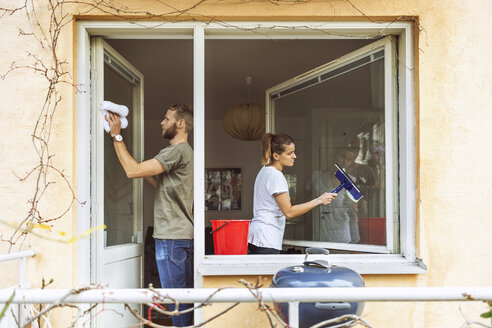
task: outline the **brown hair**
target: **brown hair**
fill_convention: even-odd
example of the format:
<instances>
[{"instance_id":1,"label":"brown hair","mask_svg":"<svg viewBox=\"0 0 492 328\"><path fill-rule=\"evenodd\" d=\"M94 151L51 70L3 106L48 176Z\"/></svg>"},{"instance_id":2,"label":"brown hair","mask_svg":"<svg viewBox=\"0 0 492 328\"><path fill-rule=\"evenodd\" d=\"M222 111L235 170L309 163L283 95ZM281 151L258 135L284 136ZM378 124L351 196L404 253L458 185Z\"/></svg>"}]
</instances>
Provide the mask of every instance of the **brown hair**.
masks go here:
<instances>
[{"instance_id":1,"label":"brown hair","mask_svg":"<svg viewBox=\"0 0 492 328\"><path fill-rule=\"evenodd\" d=\"M192 107L184 104L172 104L169 109L170 110L174 112L175 112L175 116L176 120L184 119L185 123L185 132L188 133L193 129L193 111Z\"/></svg>"},{"instance_id":2,"label":"brown hair","mask_svg":"<svg viewBox=\"0 0 492 328\"><path fill-rule=\"evenodd\" d=\"M274 162L273 153L282 154L285 150L285 146L295 143L293 139L289 136L285 134L277 134L267 133L263 136L262 143L262 162L261 160L262 165L268 165Z\"/></svg>"}]
</instances>

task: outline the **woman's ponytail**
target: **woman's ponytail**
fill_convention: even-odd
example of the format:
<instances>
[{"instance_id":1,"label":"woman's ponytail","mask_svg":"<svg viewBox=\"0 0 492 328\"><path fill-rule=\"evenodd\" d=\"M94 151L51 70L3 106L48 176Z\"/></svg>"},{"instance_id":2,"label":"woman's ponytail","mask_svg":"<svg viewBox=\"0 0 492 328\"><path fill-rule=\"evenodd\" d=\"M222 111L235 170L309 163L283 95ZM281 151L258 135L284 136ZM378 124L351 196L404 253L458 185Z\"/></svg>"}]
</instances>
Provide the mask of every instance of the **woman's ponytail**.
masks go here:
<instances>
[{"instance_id":1,"label":"woman's ponytail","mask_svg":"<svg viewBox=\"0 0 492 328\"><path fill-rule=\"evenodd\" d=\"M277 134L267 133L263 136L262 143L262 162L261 160L262 165L271 165L274 161L273 157L273 153L281 154L285 150L285 146L289 145L294 143L294 140L289 136L285 134Z\"/></svg>"},{"instance_id":2,"label":"woman's ponytail","mask_svg":"<svg viewBox=\"0 0 492 328\"><path fill-rule=\"evenodd\" d=\"M273 135L274 134L269 133L265 133L265 134L262 139L262 157L261 164L265 166L265 165L269 165L271 161L272 152L271 151L271 143Z\"/></svg>"}]
</instances>

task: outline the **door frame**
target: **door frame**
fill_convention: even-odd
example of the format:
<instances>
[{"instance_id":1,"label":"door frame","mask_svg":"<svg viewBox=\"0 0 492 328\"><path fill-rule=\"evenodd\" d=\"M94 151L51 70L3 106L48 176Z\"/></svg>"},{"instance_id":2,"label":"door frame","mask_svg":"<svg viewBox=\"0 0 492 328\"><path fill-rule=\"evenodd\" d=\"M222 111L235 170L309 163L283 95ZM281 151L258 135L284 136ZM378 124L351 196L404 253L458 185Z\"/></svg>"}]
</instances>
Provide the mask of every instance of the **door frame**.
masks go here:
<instances>
[{"instance_id":1,"label":"door frame","mask_svg":"<svg viewBox=\"0 0 492 328\"><path fill-rule=\"evenodd\" d=\"M84 67L77 61L77 73L78 89L82 91L77 98L77 105L80 100L84 107L78 107L77 116L77 191L78 199L90 199L78 205L77 236L90 231L89 238L80 238L77 244L76 271L77 285L86 285L90 283L107 283L102 281L105 265L138 257L140 262L136 279L142 288L144 275L143 268L144 256L143 231L143 181L139 179L132 181L133 187L134 218L133 235L131 243L106 247L104 224L104 155L104 138L108 138L102 128L103 119L98 109L104 98L104 67L106 60L115 61L118 65L119 74L138 87L133 87L133 108L139 107L139 111L131 111L134 115L132 122L134 129L134 134L140 134L141 138L133 139L134 158L138 161L142 161L144 152L143 121L144 82L143 75L114 49L101 38L93 38L87 33L83 45L84 53ZM91 327L99 327L102 323L102 317L98 316L91 323ZM82 75L83 81L78 77ZM99 154L94 156L90 154Z\"/></svg>"},{"instance_id":2,"label":"door frame","mask_svg":"<svg viewBox=\"0 0 492 328\"><path fill-rule=\"evenodd\" d=\"M139 87L133 90L133 102L131 114L138 114L131 120L134 128L134 135L140 134L140 139L133 139L133 157L139 162L143 161L144 147L143 128L144 122L143 118L144 112L144 77L136 68L100 37L91 38L91 100L92 104L91 109L92 122L91 135L93 142L91 143L92 153L102 155L104 154L104 138L109 138L102 129L103 119L97 109L104 99L104 81L103 72L106 58L117 62L120 70L127 70L119 75L129 80L128 76L133 76L132 80L137 80ZM131 255L133 257L142 254L142 261L140 269L140 285L143 285L143 200L143 179L133 179L133 183L134 224L133 228L135 243L122 244L106 247L105 229L99 228L94 231L95 238L91 238L91 264L91 282L100 282L105 262L126 258ZM92 178L91 198L96 202L91 207L91 218L92 226L101 227L104 223L104 170L104 156L92 156ZM140 108L136 113L134 108ZM130 82L135 85L135 81Z\"/></svg>"},{"instance_id":3,"label":"door frame","mask_svg":"<svg viewBox=\"0 0 492 328\"><path fill-rule=\"evenodd\" d=\"M97 200L92 197L91 189L95 187L91 185L91 138L95 137L93 132L91 112L93 97L91 89L91 74L93 74L91 66L91 37L102 36L106 38L135 39L157 38L162 39L195 39L195 52L197 52L196 43L204 39L203 27L192 23L176 23L175 25L162 27L161 22L143 22L139 25L135 25L128 22L86 20L78 20L75 25L77 30L75 35L76 55L75 65L77 93L75 101L76 109L74 113L74 119L76 123L76 173L76 193L79 200L76 210L76 234L81 235L91 232L87 238L80 238L76 244L75 279L77 285L87 285L94 281L96 268L91 267L91 258L95 257L94 240L97 236L97 232L93 229L94 225L92 214L93 208L97 207ZM202 57L202 65L196 65L200 59L195 59L194 72L195 77L194 92L195 121L204 121L204 111L195 109L204 107L204 95L198 90L203 90L204 82L203 55ZM195 175L195 207L200 205L199 200L201 199L204 207L204 200L196 196L200 190L204 190L204 181ZM195 147L204 147L204 130L200 128L194 128ZM195 154L195 171L197 163L204 167L204 154L199 155ZM195 286L200 287L202 279L199 277L195 279ZM167 30L167 34L162 34L163 29ZM154 25L155 29L145 28ZM128 34L130 30L138 33ZM195 78L201 75L201 79Z\"/></svg>"}]
</instances>

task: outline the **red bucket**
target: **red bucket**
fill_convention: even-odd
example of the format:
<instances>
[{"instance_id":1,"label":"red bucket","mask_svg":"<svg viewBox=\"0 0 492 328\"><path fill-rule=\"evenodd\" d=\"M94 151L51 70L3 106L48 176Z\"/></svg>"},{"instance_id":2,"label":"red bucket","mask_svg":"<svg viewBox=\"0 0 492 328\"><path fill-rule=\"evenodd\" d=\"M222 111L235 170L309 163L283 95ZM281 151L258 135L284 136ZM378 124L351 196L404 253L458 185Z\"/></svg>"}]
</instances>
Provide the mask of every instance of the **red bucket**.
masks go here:
<instances>
[{"instance_id":1,"label":"red bucket","mask_svg":"<svg viewBox=\"0 0 492 328\"><path fill-rule=\"evenodd\" d=\"M250 220L211 220L212 224L212 230L214 245L215 255L242 255L247 254L248 242L247 244Z\"/></svg>"},{"instance_id":2,"label":"red bucket","mask_svg":"<svg viewBox=\"0 0 492 328\"><path fill-rule=\"evenodd\" d=\"M360 241L361 244L380 245L386 245L386 222L385 217L369 217L365 218L359 218L358 225L359 225Z\"/></svg>"}]
</instances>

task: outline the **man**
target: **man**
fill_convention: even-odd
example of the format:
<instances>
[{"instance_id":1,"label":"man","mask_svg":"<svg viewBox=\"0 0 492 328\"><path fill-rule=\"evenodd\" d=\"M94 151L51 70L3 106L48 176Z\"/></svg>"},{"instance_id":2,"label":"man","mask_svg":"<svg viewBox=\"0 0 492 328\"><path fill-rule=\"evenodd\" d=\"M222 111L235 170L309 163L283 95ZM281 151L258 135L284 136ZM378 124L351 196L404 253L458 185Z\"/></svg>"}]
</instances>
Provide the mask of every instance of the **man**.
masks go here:
<instances>
[{"instance_id":1,"label":"man","mask_svg":"<svg viewBox=\"0 0 492 328\"><path fill-rule=\"evenodd\" d=\"M193 127L193 114L191 108L185 105L171 105L161 123L163 137L169 140L170 145L163 149L152 159L138 163L128 151L120 133L121 125L119 115L109 112L109 117L105 117L110 126L110 133L117 156L125 172L129 178L144 178L156 191L154 199L154 234L156 249L156 260L162 288L193 288L193 213L193 151L188 142L188 135ZM172 317L173 325L179 327L192 325L193 311L188 313ZM179 306L180 311L190 308L193 304L183 304ZM174 310L173 304L170 310Z\"/></svg>"}]
</instances>

